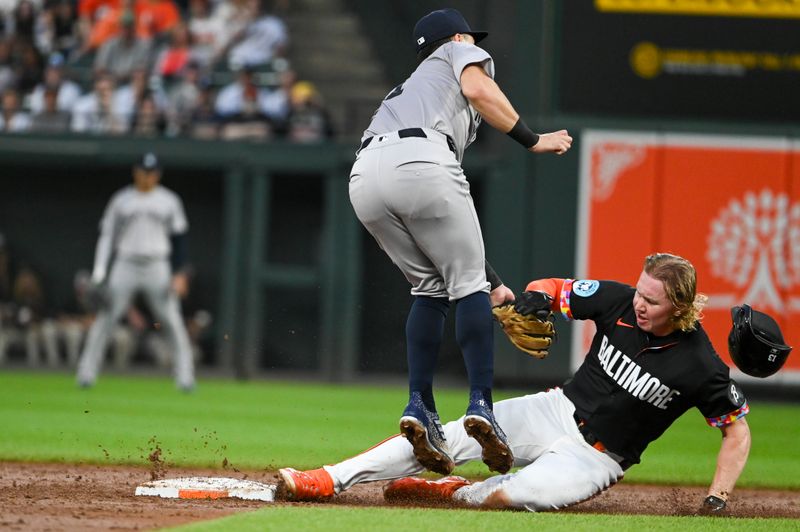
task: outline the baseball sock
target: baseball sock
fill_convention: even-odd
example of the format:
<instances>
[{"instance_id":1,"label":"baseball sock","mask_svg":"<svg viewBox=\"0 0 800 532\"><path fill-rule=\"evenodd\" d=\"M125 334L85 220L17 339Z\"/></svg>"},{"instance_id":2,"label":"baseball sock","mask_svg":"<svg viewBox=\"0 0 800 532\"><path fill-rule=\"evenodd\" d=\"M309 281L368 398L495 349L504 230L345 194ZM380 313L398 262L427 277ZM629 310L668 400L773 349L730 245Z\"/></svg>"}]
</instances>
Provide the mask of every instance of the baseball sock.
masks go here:
<instances>
[{"instance_id":1,"label":"baseball sock","mask_svg":"<svg viewBox=\"0 0 800 532\"><path fill-rule=\"evenodd\" d=\"M493 378L493 325L490 300L488 294L483 292L476 292L457 301L455 322L456 330L456 338L461 349L467 370L471 392L480 391L487 402L492 405L491 393Z\"/></svg>"},{"instance_id":2,"label":"baseball sock","mask_svg":"<svg viewBox=\"0 0 800 532\"><path fill-rule=\"evenodd\" d=\"M408 315L406 327L407 349L407 356L409 371L409 389L410 393L417 391L421 393L423 401L430 411L436 412L435 404L432 387L433 379L443 335L444 324L449 308L449 301L445 298L434 298L423 296L417 296L414 301Z\"/></svg>"}]
</instances>

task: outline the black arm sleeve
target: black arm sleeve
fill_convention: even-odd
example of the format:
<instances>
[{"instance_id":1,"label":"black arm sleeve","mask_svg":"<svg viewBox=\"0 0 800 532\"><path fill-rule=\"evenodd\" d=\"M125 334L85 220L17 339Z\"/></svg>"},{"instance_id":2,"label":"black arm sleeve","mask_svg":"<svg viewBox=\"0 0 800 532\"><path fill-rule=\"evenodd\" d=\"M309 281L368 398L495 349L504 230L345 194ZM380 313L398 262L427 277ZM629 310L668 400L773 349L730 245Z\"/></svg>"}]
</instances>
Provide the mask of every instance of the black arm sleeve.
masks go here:
<instances>
[{"instance_id":1,"label":"black arm sleeve","mask_svg":"<svg viewBox=\"0 0 800 532\"><path fill-rule=\"evenodd\" d=\"M174 234L170 236L171 248L171 252L170 261L173 273L182 269L186 263L187 259L188 240L187 233L182 233L178 234Z\"/></svg>"},{"instance_id":2,"label":"black arm sleeve","mask_svg":"<svg viewBox=\"0 0 800 532\"><path fill-rule=\"evenodd\" d=\"M493 290L500 286L504 284L499 276L492 267L488 261L485 262L486 277L491 286L491 290Z\"/></svg>"}]
</instances>

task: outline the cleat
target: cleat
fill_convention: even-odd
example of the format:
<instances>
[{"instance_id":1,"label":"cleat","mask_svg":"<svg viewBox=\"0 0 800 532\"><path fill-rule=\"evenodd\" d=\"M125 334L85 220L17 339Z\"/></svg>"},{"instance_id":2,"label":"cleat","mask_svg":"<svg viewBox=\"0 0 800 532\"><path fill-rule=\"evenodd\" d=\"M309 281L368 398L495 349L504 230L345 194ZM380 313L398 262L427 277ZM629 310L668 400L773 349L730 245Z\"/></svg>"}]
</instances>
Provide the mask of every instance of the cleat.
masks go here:
<instances>
[{"instance_id":1,"label":"cleat","mask_svg":"<svg viewBox=\"0 0 800 532\"><path fill-rule=\"evenodd\" d=\"M335 494L333 480L329 473L322 468L305 471L299 471L292 468L284 468L279 470L279 478L276 491L276 499L280 500L301 501L318 501L332 498Z\"/></svg>"},{"instance_id":2,"label":"cleat","mask_svg":"<svg viewBox=\"0 0 800 532\"><path fill-rule=\"evenodd\" d=\"M464 419L464 427L468 435L477 440L482 448L482 459L490 470L503 474L507 473L512 467L514 459L507 437L496 421L492 410L480 392L471 392L470 403Z\"/></svg>"},{"instance_id":3,"label":"cleat","mask_svg":"<svg viewBox=\"0 0 800 532\"><path fill-rule=\"evenodd\" d=\"M438 414L429 411L425 406L418 392L414 392L400 420L400 430L402 435L411 443L415 457L422 466L431 471L444 475L450 474L456 465L450 455Z\"/></svg>"},{"instance_id":4,"label":"cleat","mask_svg":"<svg viewBox=\"0 0 800 532\"><path fill-rule=\"evenodd\" d=\"M384 498L388 501L446 501L452 499L455 491L471 483L464 478L459 476L449 476L433 481L426 480L418 477L408 477L395 480L384 486Z\"/></svg>"}]
</instances>

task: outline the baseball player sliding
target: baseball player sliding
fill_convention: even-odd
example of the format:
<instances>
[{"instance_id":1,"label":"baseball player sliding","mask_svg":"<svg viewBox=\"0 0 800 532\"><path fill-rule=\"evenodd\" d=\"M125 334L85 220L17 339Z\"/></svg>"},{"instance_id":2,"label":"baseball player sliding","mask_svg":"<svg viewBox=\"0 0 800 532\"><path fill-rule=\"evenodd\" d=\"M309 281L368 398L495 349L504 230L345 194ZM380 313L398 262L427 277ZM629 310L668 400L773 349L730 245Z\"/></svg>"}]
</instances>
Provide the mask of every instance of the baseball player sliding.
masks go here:
<instances>
[{"instance_id":1,"label":"baseball player sliding","mask_svg":"<svg viewBox=\"0 0 800 532\"><path fill-rule=\"evenodd\" d=\"M483 448L483 459L490 469L503 473L509 470L514 459L505 434L493 415L493 323L489 293L492 289L501 300L514 297L486 263L481 230L461 162L466 148L473 142L482 119L535 153L565 153L573 142L566 130L538 135L529 129L493 79L495 66L489 53L476 46L488 33L472 30L461 14L452 8L431 12L418 21L413 32L419 65L409 78L385 97L365 131L350 176L349 195L357 217L408 280L414 300L407 318L406 333L410 400L400 420L400 430L412 445L417 459L426 468L446 475L455 467L449 445L439 421L433 394L433 377L442 340L444 323L452 301L455 305L456 338L465 361L470 387L465 429Z\"/></svg>"},{"instance_id":2,"label":"baseball player sliding","mask_svg":"<svg viewBox=\"0 0 800 532\"><path fill-rule=\"evenodd\" d=\"M638 463L645 448L691 407L699 409L708 425L720 429L722 436L716 471L700 510L705 513L722 513L750 452L750 432L744 416L750 411L744 394L714 350L698 319L706 297L696 293L696 272L689 261L670 254L657 254L647 257L636 287L610 281L555 279L533 280L514 305L519 313L561 312L566 319L590 319L598 328L583 364L561 388L498 402L494 413L506 429L519 471L472 483L460 477L447 477L434 481L413 477L402 478L424 470L415 460L411 444L395 436L355 457L333 465L309 471L280 469L279 495L290 500L317 500L329 498L361 482L396 479L384 489L386 499L454 500L473 506L523 509L533 511L564 508L591 497L617 483L629 467ZM768 376L779 369L790 351L773 319L746 306L734 308L734 325L728 345L733 359L745 373ZM479 459L482 448L464 430L463 419L443 426L456 465Z\"/></svg>"},{"instance_id":3,"label":"baseball player sliding","mask_svg":"<svg viewBox=\"0 0 800 532\"><path fill-rule=\"evenodd\" d=\"M183 391L192 391L195 385L193 362L189 338L181 315L179 296L186 293L188 286L187 276L181 269L186 259L186 236L188 225L182 202L175 193L160 185L161 169L155 153L146 153L133 169L133 183L114 194L106 209L100 224L100 236L97 243L92 280L96 286L105 285L106 304L100 309L91 327L78 365L77 380L79 387L90 387L95 383L110 333L129 305L135 293L141 292L156 320L168 335L174 357L175 384ZM110 273L108 269L113 254L114 258Z\"/></svg>"}]
</instances>

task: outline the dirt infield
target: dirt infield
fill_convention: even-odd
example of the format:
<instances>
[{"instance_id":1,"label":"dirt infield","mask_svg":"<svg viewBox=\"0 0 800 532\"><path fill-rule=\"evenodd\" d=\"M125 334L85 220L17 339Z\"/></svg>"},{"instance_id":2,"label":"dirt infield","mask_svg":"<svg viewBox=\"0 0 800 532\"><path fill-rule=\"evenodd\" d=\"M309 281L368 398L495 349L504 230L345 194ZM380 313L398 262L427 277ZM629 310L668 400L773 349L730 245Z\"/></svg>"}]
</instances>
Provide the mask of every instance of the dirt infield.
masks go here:
<instances>
[{"instance_id":1,"label":"dirt infield","mask_svg":"<svg viewBox=\"0 0 800 532\"><path fill-rule=\"evenodd\" d=\"M242 471L171 468L167 471L133 467L16 463L0 463L0 529L19 530L109 530L148 529L216 518L235 513L256 510L268 503L237 500L174 500L133 496L135 486L152 479L154 471L167 477L196 476L223 476L272 483L276 481L273 471ZM627 484L623 482L593 499L575 506L565 511L620 514L693 515L704 494L704 489L695 487L661 487ZM731 500L730 515L734 517L779 517L800 518L800 492L787 491L738 489ZM383 506L382 482L358 486L336 498L332 504L359 506Z\"/></svg>"}]
</instances>

